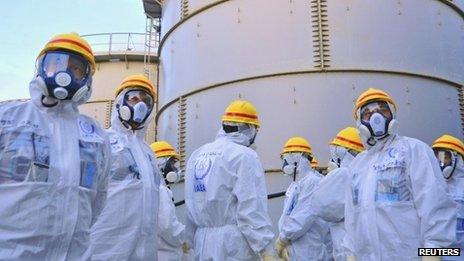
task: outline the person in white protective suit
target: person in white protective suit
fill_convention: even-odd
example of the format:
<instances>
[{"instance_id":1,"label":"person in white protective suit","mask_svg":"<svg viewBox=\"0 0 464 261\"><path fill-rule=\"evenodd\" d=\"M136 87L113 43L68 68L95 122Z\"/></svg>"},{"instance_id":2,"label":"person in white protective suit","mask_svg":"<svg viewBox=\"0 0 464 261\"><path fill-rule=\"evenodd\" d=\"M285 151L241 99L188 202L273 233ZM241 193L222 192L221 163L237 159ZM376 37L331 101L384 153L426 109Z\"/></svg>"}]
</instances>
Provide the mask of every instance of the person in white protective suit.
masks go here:
<instances>
[{"instance_id":1,"label":"person in white protective suit","mask_svg":"<svg viewBox=\"0 0 464 261\"><path fill-rule=\"evenodd\" d=\"M37 58L36 74L29 86L31 100L5 103L0 106L0 260L79 260L89 247L89 230L105 203L110 151L108 137L96 121L79 113L78 106L90 99L92 76L95 70L94 57L90 45L76 33L55 35L44 47Z\"/></svg>"},{"instance_id":2,"label":"person in white protective suit","mask_svg":"<svg viewBox=\"0 0 464 261\"><path fill-rule=\"evenodd\" d=\"M281 154L283 162L282 169L285 175L291 176L292 182L286 192L286 196L284 204L283 212L279 220L279 236L275 244L275 248L278 256L287 260L328 260L329 257L326 249L325 240L328 235L328 223L316 217L309 215L310 211L309 206L312 193L317 186L321 179L320 174L311 168L310 163L313 157L311 148L308 142L302 137L293 137L288 140L285 145Z\"/></svg>"},{"instance_id":3,"label":"person in white protective suit","mask_svg":"<svg viewBox=\"0 0 464 261\"><path fill-rule=\"evenodd\" d=\"M156 157L159 169L165 181L160 183L160 197L158 223L159 233L158 260L168 261L181 260L184 251L186 255L189 251L188 246L184 242L184 236L185 226L178 221L175 211L175 207L173 201L173 194L168 185L180 181L181 177L179 162L180 157L172 146L165 141L158 141L151 144L150 146Z\"/></svg>"},{"instance_id":4,"label":"person in white protective suit","mask_svg":"<svg viewBox=\"0 0 464 261\"><path fill-rule=\"evenodd\" d=\"M347 127L339 132L330 144L330 153L331 157L329 164L327 177L321 181L318 188L313 194L313 205L316 202L326 201L323 205L319 207L325 211L333 210L333 212L325 216L320 212L320 217L329 222L332 221L330 227L330 233L333 245L333 259L336 261L342 261L346 260L345 250L343 246L343 240L345 236L344 219L344 206L345 192L349 175L348 167L357 154L364 150L363 144L356 128L352 127ZM323 196L316 201L317 195ZM337 204L330 201L332 200L338 200Z\"/></svg>"},{"instance_id":5,"label":"person in white protective suit","mask_svg":"<svg viewBox=\"0 0 464 261\"><path fill-rule=\"evenodd\" d=\"M443 135L432 143L432 147L438 160L444 177L448 186L448 192L450 196L454 201L457 212L456 240L451 247L459 247L462 255L458 257L443 257L442 260L464 260L464 183L464 164L463 160L464 154L464 143L459 139L450 135Z\"/></svg>"},{"instance_id":6,"label":"person in white protective suit","mask_svg":"<svg viewBox=\"0 0 464 261\"><path fill-rule=\"evenodd\" d=\"M108 131L111 147L112 157L107 202L105 207L92 229L91 234L91 250L92 260L157 260L158 231L158 223L159 185L162 177L158 170L156 160L150 147L144 141L147 127L152 118L153 107L156 97L155 88L148 78L142 75L132 75L125 78L117 89L114 107L112 113L111 127Z\"/></svg>"},{"instance_id":7,"label":"person in white protective suit","mask_svg":"<svg viewBox=\"0 0 464 261\"><path fill-rule=\"evenodd\" d=\"M243 100L238 100L233 102L228 106L222 119L223 125L215 141L204 145L193 152L187 164L185 179L185 199L187 211L186 218L186 242L194 248L195 260L258 260L260 257L265 260L272 260L272 240L274 236L270 219L267 208L267 196L263 168L256 152L248 147L253 144L259 125L258 116L256 110L252 104Z\"/></svg>"},{"instance_id":8,"label":"person in white protective suit","mask_svg":"<svg viewBox=\"0 0 464 261\"><path fill-rule=\"evenodd\" d=\"M446 247L455 240L456 212L453 201L446 195L446 185L438 164L433 152L429 146L419 140L397 135L396 105L391 97L386 92L376 89L370 88L358 97L355 107L355 117L360 135L366 150L356 156L349 167L350 171L349 185L346 191L345 225L346 233L344 244L347 249L349 258L359 260L419 260L418 248L423 247L429 248Z\"/></svg>"}]
</instances>

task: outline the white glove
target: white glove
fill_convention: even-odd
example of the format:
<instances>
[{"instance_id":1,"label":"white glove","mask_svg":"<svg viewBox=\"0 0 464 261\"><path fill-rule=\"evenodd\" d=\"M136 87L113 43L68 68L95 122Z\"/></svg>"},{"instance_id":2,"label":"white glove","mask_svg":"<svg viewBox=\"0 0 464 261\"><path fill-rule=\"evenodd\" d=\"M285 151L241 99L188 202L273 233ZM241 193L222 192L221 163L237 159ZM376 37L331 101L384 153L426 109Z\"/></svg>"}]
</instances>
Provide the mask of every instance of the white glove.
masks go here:
<instances>
[{"instance_id":1,"label":"white glove","mask_svg":"<svg viewBox=\"0 0 464 261\"><path fill-rule=\"evenodd\" d=\"M276 241L275 244L275 249L277 253L278 257L279 257L285 260L289 260L289 256L286 247L288 243L288 242L283 240L279 237Z\"/></svg>"},{"instance_id":2,"label":"white glove","mask_svg":"<svg viewBox=\"0 0 464 261\"><path fill-rule=\"evenodd\" d=\"M184 254L187 254L190 250L190 248L188 244L184 242L181 247Z\"/></svg>"},{"instance_id":3,"label":"white glove","mask_svg":"<svg viewBox=\"0 0 464 261\"><path fill-rule=\"evenodd\" d=\"M356 260L355 256L350 254L351 255L347 255L347 259L345 260L350 261L356 261Z\"/></svg>"},{"instance_id":4,"label":"white glove","mask_svg":"<svg viewBox=\"0 0 464 261\"><path fill-rule=\"evenodd\" d=\"M268 252L265 252L261 254L261 261L274 261L276 260L273 254Z\"/></svg>"}]
</instances>

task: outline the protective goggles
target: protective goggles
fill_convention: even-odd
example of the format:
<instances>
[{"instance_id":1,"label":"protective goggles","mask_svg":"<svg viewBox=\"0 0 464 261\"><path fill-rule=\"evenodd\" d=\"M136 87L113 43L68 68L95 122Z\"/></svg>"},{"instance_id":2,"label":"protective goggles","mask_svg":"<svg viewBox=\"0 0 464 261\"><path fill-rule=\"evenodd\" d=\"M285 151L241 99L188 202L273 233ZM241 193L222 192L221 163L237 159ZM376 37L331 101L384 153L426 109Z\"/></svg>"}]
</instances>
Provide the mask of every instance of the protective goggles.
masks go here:
<instances>
[{"instance_id":1,"label":"protective goggles","mask_svg":"<svg viewBox=\"0 0 464 261\"><path fill-rule=\"evenodd\" d=\"M346 153L348 153L352 155L354 157L358 154L357 152L351 149L348 149L344 147L335 145L331 145L329 146L331 158L334 159L342 159L345 157Z\"/></svg>"},{"instance_id":2,"label":"protective goggles","mask_svg":"<svg viewBox=\"0 0 464 261\"><path fill-rule=\"evenodd\" d=\"M244 123L240 123L234 122L224 121L223 124L223 128L226 133L238 132L242 132L250 129L254 132L255 130L256 132L260 129L256 126L251 124Z\"/></svg>"},{"instance_id":3,"label":"protective goggles","mask_svg":"<svg viewBox=\"0 0 464 261\"><path fill-rule=\"evenodd\" d=\"M435 149L434 152L439 164L443 174L444 178L449 179L452 175L456 167L458 156L456 152L450 150L442 149Z\"/></svg>"},{"instance_id":4,"label":"protective goggles","mask_svg":"<svg viewBox=\"0 0 464 261\"><path fill-rule=\"evenodd\" d=\"M166 174L169 172L173 171L175 172L180 170L180 164L179 160L175 157L173 156L169 156L171 157L162 157L157 159L158 163L158 165L164 174Z\"/></svg>"},{"instance_id":5,"label":"protective goggles","mask_svg":"<svg viewBox=\"0 0 464 261\"><path fill-rule=\"evenodd\" d=\"M300 157L304 154L302 153L286 153L281 156L281 159L288 164L292 165L299 162Z\"/></svg>"},{"instance_id":6,"label":"protective goggles","mask_svg":"<svg viewBox=\"0 0 464 261\"><path fill-rule=\"evenodd\" d=\"M307 158L309 162L311 162L313 158L313 156L307 153L299 152L290 152L281 155L281 158L284 163L292 165L292 164L299 163L300 158L303 157Z\"/></svg>"},{"instance_id":7,"label":"protective goggles","mask_svg":"<svg viewBox=\"0 0 464 261\"><path fill-rule=\"evenodd\" d=\"M131 106L135 106L136 104L140 102L144 102L150 110L153 108L153 99L151 95L146 91L142 89L132 89L134 90L130 90L125 94L124 99L125 103Z\"/></svg>"},{"instance_id":8,"label":"protective goggles","mask_svg":"<svg viewBox=\"0 0 464 261\"><path fill-rule=\"evenodd\" d=\"M290 175L295 174L295 173L297 166L298 163L302 155L302 153L287 153L281 156L283 162L282 163L282 170L285 176L286 175Z\"/></svg>"},{"instance_id":9,"label":"protective goggles","mask_svg":"<svg viewBox=\"0 0 464 261\"><path fill-rule=\"evenodd\" d=\"M331 145L330 148L330 154L332 159L342 159L346 154L348 150L346 148L338 146Z\"/></svg>"},{"instance_id":10,"label":"protective goggles","mask_svg":"<svg viewBox=\"0 0 464 261\"><path fill-rule=\"evenodd\" d=\"M383 101L374 101L363 106L360 110L360 118L361 122L366 123L368 123L371 117L374 113L379 113L385 117L387 119L392 119L393 115L392 116L392 112L388 103Z\"/></svg>"},{"instance_id":11,"label":"protective goggles","mask_svg":"<svg viewBox=\"0 0 464 261\"><path fill-rule=\"evenodd\" d=\"M455 160L455 157L453 153L449 150L434 150L435 155L439 162L441 168L443 169L448 166L452 166Z\"/></svg>"},{"instance_id":12,"label":"protective goggles","mask_svg":"<svg viewBox=\"0 0 464 261\"><path fill-rule=\"evenodd\" d=\"M70 74L77 81L81 81L87 78L91 75L91 68L90 64L86 59L79 55L67 52L61 51L49 51L42 55L38 60L39 64L38 66L38 70L42 70L42 73L46 75L46 77L52 77L59 72L66 72Z\"/></svg>"}]
</instances>

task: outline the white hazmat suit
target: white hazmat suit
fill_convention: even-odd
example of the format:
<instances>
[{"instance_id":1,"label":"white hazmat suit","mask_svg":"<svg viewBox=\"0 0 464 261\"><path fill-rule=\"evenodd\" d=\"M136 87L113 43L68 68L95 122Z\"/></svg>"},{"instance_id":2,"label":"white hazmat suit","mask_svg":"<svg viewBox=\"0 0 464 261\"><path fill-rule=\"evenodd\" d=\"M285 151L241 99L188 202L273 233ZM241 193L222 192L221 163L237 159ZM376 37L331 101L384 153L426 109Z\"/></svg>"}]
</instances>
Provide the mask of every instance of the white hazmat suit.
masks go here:
<instances>
[{"instance_id":1,"label":"white hazmat suit","mask_svg":"<svg viewBox=\"0 0 464 261\"><path fill-rule=\"evenodd\" d=\"M284 241L289 241L287 248L291 260L327 260L328 258L325 242L328 232L328 224L319 218L311 215L310 202L312 193L317 187L319 182L321 181L320 174L310 168L310 162L306 157L300 156L296 171L295 181L291 183L286 192L286 196L282 215L279 221L279 237Z\"/></svg>"},{"instance_id":2,"label":"white hazmat suit","mask_svg":"<svg viewBox=\"0 0 464 261\"><path fill-rule=\"evenodd\" d=\"M446 180L448 187L449 196L454 200L457 211L456 239L456 240L451 247L459 247L461 250L461 257L443 257L443 260L464 260L464 252L463 254L464 246L464 163L462 157L458 157L455 170L450 178Z\"/></svg>"},{"instance_id":3,"label":"white hazmat suit","mask_svg":"<svg viewBox=\"0 0 464 261\"><path fill-rule=\"evenodd\" d=\"M330 228L330 232L333 245L333 257L335 261L346 261L345 249L343 246L343 241L345 236L344 215L345 192L348 184L347 182L349 175L349 171L347 168L353 160L354 156L347 152L341 160L340 167L335 169L328 173L328 177L321 182L321 188L325 189L327 182L327 187L331 192L330 197L341 199L342 207L344 208L339 208L336 212L340 211L343 217L340 221L336 222L331 222ZM337 196L333 195L335 194L340 194ZM341 204L335 204L336 206Z\"/></svg>"},{"instance_id":4,"label":"white hazmat suit","mask_svg":"<svg viewBox=\"0 0 464 261\"><path fill-rule=\"evenodd\" d=\"M344 243L348 251L347 255L354 254L357 260L418 260L418 247L446 247L455 240L456 212L453 203L446 194L446 185L433 152L426 144L418 140L393 134L377 142L374 146L370 147L365 144L367 150L357 155L350 166L350 180L346 192L345 228L347 232Z\"/></svg>"},{"instance_id":5,"label":"white hazmat suit","mask_svg":"<svg viewBox=\"0 0 464 261\"><path fill-rule=\"evenodd\" d=\"M35 78L30 85L31 100L24 102L13 102L0 105L0 260L77 260L82 258L89 245L89 229L103 207L106 197L106 189L110 152L108 138L97 122L89 117L79 114L77 106L86 102L90 96L90 91L76 102L69 100L58 101L55 106L47 107L42 104L42 94L39 87L44 82Z\"/></svg>"},{"instance_id":6,"label":"white hazmat suit","mask_svg":"<svg viewBox=\"0 0 464 261\"><path fill-rule=\"evenodd\" d=\"M322 179L318 186L313 193L311 201L313 212L324 220L330 223L330 234L333 246L333 251L332 255L334 260L338 261L342 261L346 260L345 249L343 245L343 241L345 236L344 220L345 200L345 192L348 184L349 172L348 168L347 168L354 158L352 154L346 152L340 162L340 167L334 169L329 172L326 177Z\"/></svg>"},{"instance_id":7,"label":"white hazmat suit","mask_svg":"<svg viewBox=\"0 0 464 261\"><path fill-rule=\"evenodd\" d=\"M111 127L108 131L111 145L112 156L110 178L108 190L107 204L91 231L91 248L92 260L157 260L158 240L157 231L159 195L159 188L161 176L157 167L156 160L150 148L144 141L145 132L152 115L146 121L142 129L133 131L126 128L119 119L116 109L116 104L121 104L125 93L131 89L126 89L119 94L113 107Z\"/></svg>"},{"instance_id":8,"label":"white hazmat suit","mask_svg":"<svg viewBox=\"0 0 464 261\"><path fill-rule=\"evenodd\" d=\"M272 248L272 240L274 236L270 219L267 210L267 196L263 169L257 154L252 149L248 148L250 138L240 132L226 133L221 129L215 141L204 145L192 153L187 165L185 187L185 198L187 210L186 225L186 238L188 245L193 246L196 260L258 260L260 253Z\"/></svg>"},{"instance_id":9,"label":"white hazmat suit","mask_svg":"<svg viewBox=\"0 0 464 261\"><path fill-rule=\"evenodd\" d=\"M163 261L170 261L181 260L183 254L181 248L181 246L184 241L184 236L185 226L178 221L175 211L172 192L162 181L160 187L160 198L158 222L159 232L159 239L158 260Z\"/></svg>"}]
</instances>

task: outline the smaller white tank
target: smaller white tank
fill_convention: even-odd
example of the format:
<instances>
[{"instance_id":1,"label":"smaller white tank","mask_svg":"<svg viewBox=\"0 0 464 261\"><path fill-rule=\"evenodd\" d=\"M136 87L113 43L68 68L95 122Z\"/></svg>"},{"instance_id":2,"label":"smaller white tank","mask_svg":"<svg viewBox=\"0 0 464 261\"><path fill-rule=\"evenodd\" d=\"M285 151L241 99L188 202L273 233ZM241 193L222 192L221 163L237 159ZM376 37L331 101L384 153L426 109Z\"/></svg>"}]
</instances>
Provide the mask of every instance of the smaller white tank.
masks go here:
<instances>
[{"instance_id":1,"label":"smaller white tank","mask_svg":"<svg viewBox=\"0 0 464 261\"><path fill-rule=\"evenodd\" d=\"M91 99L85 104L80 107L81 113L88 115L96 119L105 128L110 128L111 112L114 99L114 94L115 90L126 76L134 74L147 74L149 78L155 86L157 81L156 74L158 61L156 56L152 53L148 65L146 62L146 33L99 33L101 34L82 35L92 47L96 58L97 68L93 78L93 90ZM146 138L149 143L154 141L155 133L154 120L150 125Z\"/></svg>"}]
</instances>

